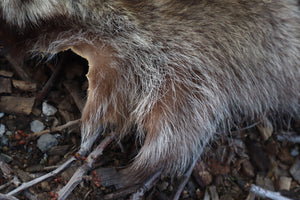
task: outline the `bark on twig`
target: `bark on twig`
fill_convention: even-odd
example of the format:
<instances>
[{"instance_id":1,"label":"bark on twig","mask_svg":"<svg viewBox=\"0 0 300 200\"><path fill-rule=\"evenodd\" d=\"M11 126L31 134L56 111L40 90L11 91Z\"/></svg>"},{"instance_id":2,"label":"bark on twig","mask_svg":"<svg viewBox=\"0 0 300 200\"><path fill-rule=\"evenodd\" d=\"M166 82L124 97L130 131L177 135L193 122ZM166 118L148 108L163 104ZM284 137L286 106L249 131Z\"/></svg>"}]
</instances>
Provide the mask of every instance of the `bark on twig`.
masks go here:
<instances>
[{"instance_id":1,"label":"bark on twig","mask_svg":"<svg viewBox=\"0 0 300 200\"><path fill-rule=\"evenodd\" d=\"M42 176L25 183L22 184L22 185L8 193L7 195L10 196L14 196L21 192L22 191L31 187L45 180L53 177L59 174L60 173L72 164L76 159L74 156L71 158L66 162L58 168L55 170Z\"/></svg>"},{"instance_id":2,"label":"bark on twig","mask_svg":"<svg viewBox=\"0 0 300 200\"><path fill-rule=\"evenodd\" d=\"M30 81L31 79L30 74L25 70L23 62L24 58L24 55L17 54L11 53L9 53L5 55L6 59L8 60L12 67L15 71L18 77L19 76L22 80L26 81Z\"/></svg>"},{"instance_id":3,"label":"bark on twig","mask_svg":"<svg viewBox=\"0 0 300 200\"><path fill-rule=\"evenodd\" d=\"M186 173L184 174L178 187L175 194L174 195L172 199L174 200L178 200L186 184L189 179L194 168L196 164L198 159L195 159L191 165L188 169Z\"/></svg>"},{"instance_id":4,"label":"bark on twig","mask_svg":"<svg viewBox=\"0 0 300 200\"><path fill-rule=\"evenodd\" d=\"M11 196L3 194L0 194L0 199L3 200L18 200L18 198Z\"/></svg>"},{"instance_id":5,"label":"bark on twig","mask_svg":"<svg viewBox=\"0 0 300 200\"><path fill-rule=\"evenodd\" d=\"M116 135L116 133L111 133L111 134L107 136L87 158L86 161L86 163L79 168L74 174L70 180L58 193L58 200L63 200L67 198L67 197L73 190L82 180L82 177L91 169L93 164L97 158L101 155L102 155L103 151L106 147L107 145L111 143L111 141L115 139Z\"/></svg>"},{"instance_id":6,"label":"bark on twig","mask_svg":"<svg viewBox=\"0 0 300 200\"><path fill-rule=\"evenodd\" d=\"M103 199L106 200L111 200L118 199L129 194L131 194L137 191L140 187L139 185L134 185L124 189L120 189L113 193L110 193L104 196Z\"/></svg>"},{"instance_id":7,"label":"bark on twig","mask_svg":"<svg viewBox=\"0 0 300 200\"><path fill-rule=\"evenodd\" d=\"M277 138L278 141L287 141L293 143L300 143L300 136L292 135L278 135Z\"/></svg>"},{"instance_id":8,"label":"bark on twig","mask_svg":"<svg viewBox=\"0 0 300 200\"><path fill-rule=\"evenodd\" d=\"M268 198L274 200L292 200L292 199L282 196L279 192L275 192L267 190L253 184L252 183L250 190L250 192L254 193L254 194L263 198Z\"/></svg>"},{"instance_id":9,"label":"bark on twig","mask_svg":"<svg viewBox=\"0 0 300 200\"><path fill-rule=\"evenodd\" d=\"M54 82L55 82L55 80L58 76L60 72L63 67L63 59L61 59L60 62L59 62L51 76L47 82L43 87L42 91L36 96L37 100L41 100L45 98L48 92L49 92L52 87ZM52 65L50 63L46 63L50 66Z\"/></svg>"},{"instance_id":10,"label":"bark on twig","mask_svg":"<svg viewBox=\"0 0 300 200\"><path fill-rule=\"evenodd\" d=\"M139 200L143 199L144 194L148 191L155 185L157 181L159 176L161 175L162 171L162 169L161 169L155 173L150 179L143 184L141 188L139 188L137 192L132 195L131 199L134 200Z\"/></svg>"}]
</instances>

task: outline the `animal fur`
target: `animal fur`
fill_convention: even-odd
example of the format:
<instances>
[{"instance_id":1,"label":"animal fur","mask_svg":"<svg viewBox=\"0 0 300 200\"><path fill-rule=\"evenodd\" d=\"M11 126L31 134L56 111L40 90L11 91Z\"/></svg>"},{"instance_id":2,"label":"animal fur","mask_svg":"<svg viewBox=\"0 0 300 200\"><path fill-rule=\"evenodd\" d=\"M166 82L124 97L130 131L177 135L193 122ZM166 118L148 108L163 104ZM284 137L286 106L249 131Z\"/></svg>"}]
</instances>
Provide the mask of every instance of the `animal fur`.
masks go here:
<instances>
[{"instance_id":1,"label":"animal fur","mask_svg":"<svg viewBox=\"0 0 300 200\"><path fill-rule=\"evenodd\" d=\"M2 0L0 4L4 18L8 24L18 30L18 37L24 38L24 45L31 51L59 52L69 48L89 60L89 72L87 76L89 81L88 98L82 116L82 145L102 126L115 125L121 136L127 134L130 127L137 126L138 130L137 138L144 143L130 168L131 175L140 174L146 176L160 168L169 173L179 175L185 172L190 163L200 155L204 147L216 134L217 130L228 129L234 122L238 122L247 117L251 119L272 113L281 116L285 114L299 118L300 58L300 11L296 0L134 0L49 0L45 1L33 0Z\"/></svg>"}]
</instances>

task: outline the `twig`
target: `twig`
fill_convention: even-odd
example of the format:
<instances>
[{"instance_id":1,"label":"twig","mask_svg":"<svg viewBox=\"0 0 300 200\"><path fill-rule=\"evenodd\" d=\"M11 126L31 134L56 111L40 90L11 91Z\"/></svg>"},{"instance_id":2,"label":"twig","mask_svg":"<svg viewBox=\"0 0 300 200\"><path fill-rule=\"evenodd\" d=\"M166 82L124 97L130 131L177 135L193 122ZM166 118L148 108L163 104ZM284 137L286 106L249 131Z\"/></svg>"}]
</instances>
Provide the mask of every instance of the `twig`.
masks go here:
<instances>
[{"instance_id":1,"label":"twig","mask_svg":"<svg viewBox=\"0 0 300 200\"><path fill-rule=\"evenodd\" d=\"M50 90L52 87L55 80L58 76L60 72L63 67L63 59L61 59L55 69L51 76L48 80L46 84L44 86L41 92L36 96L37 100L42 100ZM49 63L46 64L50 67L51 67L53 66Z\"/></svg>"},{"instance_id":2,"label":"twig","mask_svg":"<svg viewBox=\"0 0 300 200\"><path fill-rule=\"evenodd\" d=\"M22 185L8 193L7 195L12 196L16 195L22 191L39 183L47 179L55 176L71 165L76 159L74 156L71 158L63 164L60 167L53 171L42 176L25 183L22 184Z\"/></svg>"},{"instance_id":3,"label":"twig","mask_svg":"<svg viewBox=\"0 0 300 200\"><path fill-rule=\"evenodd\" d=\"M18 198L11 196L3 194L0 194L0 200L18 200Z\"/></svg>"},{"instance_id":4,"label":"twig","mask_svg":"<svg viewBox=\"0 0 300 200\"><path fill-rule=\"evenodd\" d=\"M16 195L22 191L27 189L45 180L53 177L60 173L68 167L75 161L78 160L74 157L76 156L74 156L71 158L55 170L44 175L28 182L24 183L20 186L7 194L12 196ZM86 155L87 152L90 151L91 147L94 143L95 141L103 130L104 129L100 129L94 133L93 137L92 137L87 141L86 142L81 144L81 147L79 151L78 150L78 154L82 156Z\"/></svg>"},{"instance_id":5,"label":"twig","mask_svg":"<svg viewBox=\"0 0 300 200\"><path fill-rule=\"evenodd\" d=\"M140 187L139 185L135 185L128 187L124 189L120 189L113 193L110 193L104 196L103 199L106 200L111 200L118 199L129 194L131 194L137 191Z\"/></svg>"},{"instance_id":6,"label":"twig","mask_svg":"<svg viewBox=\"0 0 300 200\"><path fill-rule=\"evenodd\" d=\"M250 193L251 192L263 198L268 198L274 200L292 200L292 199L282 196L279 192L275 192L267 190L253 184L252 184L250 189Z\"/></svg>"},{"instance_id":7,"label":"twig","mask_svg":"<svg viewBox=\"0 0 300 200\"><path fill-rule=\"evenodd\" d=\"M4 189L13 183L13 181L11 180L7 182L2 185L0 185L0 190L3 190Z\"/></svg>"},{"instance_id":8,"label":"twig","mask_svg":"<svg viewBox=\"0 0 300 200\"><path fill-rule=\"evenodd\" d=\"M278 141L287 141L293 143L300 143L300 136L290 135L278 135L277 138Z\"/></svg>"},{"instance_id":9,"label":"twig","mask_svg":"<svg viewBox=\"0 0 300 200\"><path fill-rule=\"evenodd\" d=\"M144 183L142 187L138 189L138 191L132 195L131 199L134 200L138 200L142 199L145 193L150 190L157 181L159 176L161 175L162 171L162 169L161 169L155 173L149 180Z\"/></svg>"},{"instance_id":10,"label":"twig","mask_svg":"<svg viewBox=\"0 0 300 200\"><path fill-rule=\"evenodd\" d=\"M74 174L70 180L58 193L58 200L62 200L66 199L68 195L72 192L75 187L82 181L82 177L91 169L93 164L97 158L101 155L102 155L103 151L110 142L115 139L116 135L116 133L112 133L106 137L88 157L86 160L86 163L79 168Z\"/></svg>"},{"instance_id":11,"label":"twig","mask_svg":"<svg viewBox=\"0 0 300 200\"><path fill-rule=\"evenodd\" d=\"M24 55L22 55L18 53L13 53L16 51L10 51L9 53L5 55L5 58L8 60L12 67L20 78L25 81L29 81L33 79L30 78L30 74L26 71L23 63L24 59Z\"/></svg>"},{"instance_id":12,"label":"twig","mask_svg":"<svg viewBox=\"0 0 300 200\"><path fill-rule=\"evenodd\" d=\"M198 158L196 158L190 166L186 173L183 176L181 180L180 184L177 189L177 190L172 199L174 200L178 200L186 184L189 179L194 168L196 163L197 163Z\"/></svg>"},{"instance_id":13,"label":"twig","mask_svg":"<svg viewBox=\"0 0 300 200\"><path fill-rule=\"evenodd\" d=\"M67 128L80 123L80 119L78 119L76 120L67 122L66 124L60 126L49 128L51 129L44 130L40 132L32 133L34 134L29 135L28 139L30 139L34 137L37 137L44 134L54 132L59 132Z\"/></svg>"},{"instance_id":14,"label":"twig","mask_svg":"<svg viewBox=\"0 0 300 200\"><path fill-rule=\"evenodd\" d=\"M6 179L10 179L10 181L9 182L5 184L0 186L0 188L4 188L11 184L11 183L15 185L15 186L19 186L20 185L20 181L16 175L15 175L13 170L5 163L1 157L0 158L0 168L3 174L3 175Z\"/></svg>"}]
</instances>

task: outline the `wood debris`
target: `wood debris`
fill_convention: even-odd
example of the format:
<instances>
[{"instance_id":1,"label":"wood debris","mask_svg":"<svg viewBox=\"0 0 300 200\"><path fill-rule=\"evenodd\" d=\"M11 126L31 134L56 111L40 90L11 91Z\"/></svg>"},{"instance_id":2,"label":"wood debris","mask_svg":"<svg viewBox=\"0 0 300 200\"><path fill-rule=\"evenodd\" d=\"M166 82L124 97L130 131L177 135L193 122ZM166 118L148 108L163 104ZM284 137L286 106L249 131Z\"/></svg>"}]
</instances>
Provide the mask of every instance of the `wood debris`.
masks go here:
<instances>
[{"instance_id":1,"label":"wood debris","mask_svg":"<svg viewBox=\"0 0 300 200\"><path fill-rule=\"evenodd\" d=\"M12 83L15 88L25 91L34 92L37 90L37 84L35 83L29 82L29 81L15 80L16 79L12 80Z\"/></svg>"},{"instance_id":2,"label":"wood debris","mask_svg":"<svg viewBox=\"0 0 300 200\"><path fill-rule=\"evenodd\" d=\"M0 102L0 110L3 112L12 113L16 113L29 115L32 111L33 106L35 102L35 98L16 97L12 96L2 96Z\"/></svg>"},{"instance_id":3,"label":"wood debris","mask_svg":"<svg viewBox=\"0 0 300 200\"><path fill-rule=\"evenodd\" d=\"M0 90L0 94L6 93L9 94L12 92L11 84L11 80L8 78L6 78L0 77L0 87L1 85Z\"/></svg>"}]
</instances>

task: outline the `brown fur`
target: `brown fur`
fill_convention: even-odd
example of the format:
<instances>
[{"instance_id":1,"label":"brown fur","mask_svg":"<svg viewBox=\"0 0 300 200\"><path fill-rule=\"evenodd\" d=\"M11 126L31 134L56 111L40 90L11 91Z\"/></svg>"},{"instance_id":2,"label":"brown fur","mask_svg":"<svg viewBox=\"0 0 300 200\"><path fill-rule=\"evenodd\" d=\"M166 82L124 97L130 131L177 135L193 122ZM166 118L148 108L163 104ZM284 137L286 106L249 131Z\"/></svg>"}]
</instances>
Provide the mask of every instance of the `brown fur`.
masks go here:
<instances>
[{"instance_id":1,"label":"brown fur","mask_svg":"<svg viewBox=\"0 0 300 200\"><path fill-rule=\"evenodd\" d=\"M137 138L144 142L130 169L130 175L140 174L144 177L162 167L165 172L182 174L193 160L197 159L206 144L219 132L232 126L246 117L253 120L258 116L274 114L299 117L300 43L300 12L296 0L256 0L252 1L240 0L141 0L128 1L124 0L79 0L75 1L59 0L39 1L3 0L0 4L4 17L9 25L17 28L23 35L27 49L35 51L57 52L70 48L87 59L90 66L88 77L90 86L87 101L82 117L82 145L102 126L116 125L121 135L128 134L127 130L134 125L138 128Z\"/></svg>"}]
</instances>

